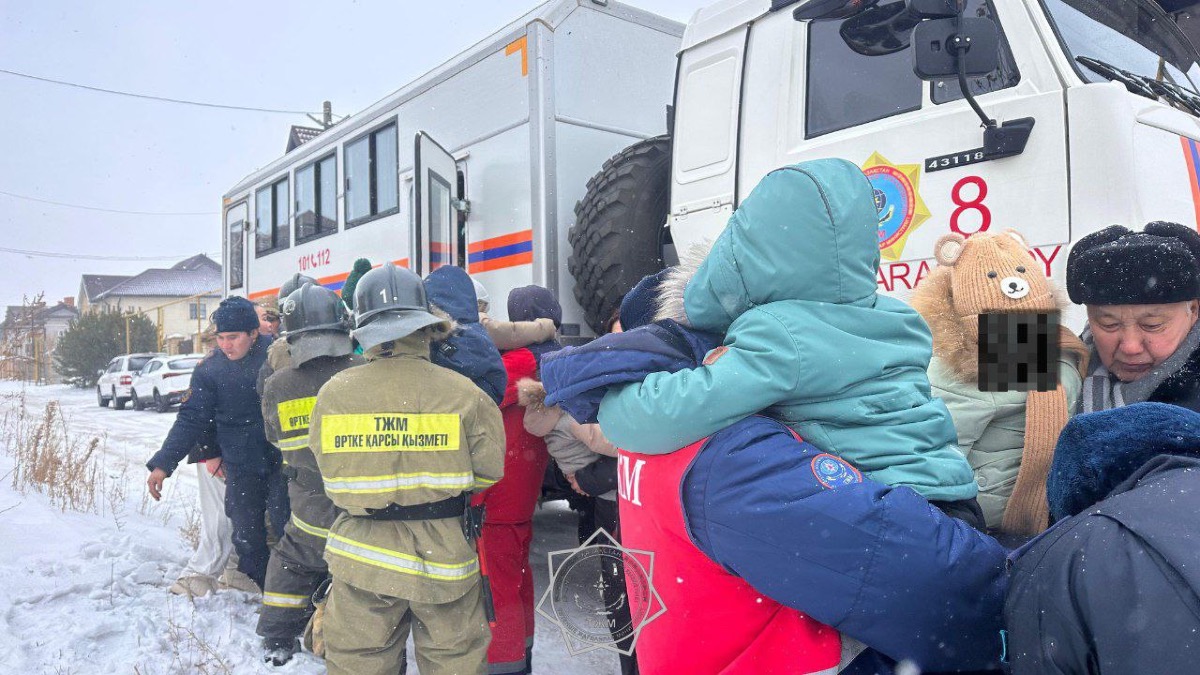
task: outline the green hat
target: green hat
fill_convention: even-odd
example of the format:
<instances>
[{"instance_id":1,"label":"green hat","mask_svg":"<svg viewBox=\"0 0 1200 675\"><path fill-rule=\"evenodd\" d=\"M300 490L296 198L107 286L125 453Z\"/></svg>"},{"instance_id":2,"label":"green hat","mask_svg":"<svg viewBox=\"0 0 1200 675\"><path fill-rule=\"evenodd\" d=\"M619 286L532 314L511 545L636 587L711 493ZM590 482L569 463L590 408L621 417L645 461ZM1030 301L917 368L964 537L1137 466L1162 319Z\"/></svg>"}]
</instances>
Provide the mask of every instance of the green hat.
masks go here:
<instances>
[{"instance_id":1,"label":"green hat","mask_svg":"<svg viewBox=\"0 0 1200 675\"><path fill-rule=\"evenodd\" d=\"M354 292L360 278L372 269L372 264L367 258L358 258L354 263L341 290L341 297L343 301L349 309L353 310L354 306Z\"/></svg>"}]
</instances>

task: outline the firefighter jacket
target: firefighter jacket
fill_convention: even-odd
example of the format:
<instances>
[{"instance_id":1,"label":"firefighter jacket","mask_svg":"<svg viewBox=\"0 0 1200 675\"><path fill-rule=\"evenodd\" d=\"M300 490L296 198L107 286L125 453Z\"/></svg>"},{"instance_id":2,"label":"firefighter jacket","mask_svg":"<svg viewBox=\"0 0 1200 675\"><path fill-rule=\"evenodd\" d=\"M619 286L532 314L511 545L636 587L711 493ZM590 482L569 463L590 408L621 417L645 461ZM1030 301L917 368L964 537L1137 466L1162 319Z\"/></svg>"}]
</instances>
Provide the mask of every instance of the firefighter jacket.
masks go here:
<instances>
[{"instance_id":1,"label":"firefighter jacket","mask_svg":"<svg viewBox=\"0 0 1200 675\"><path fill-rule=\"evenodd\" d=\"M300 470L319 472L318 466L309 445L309 432L310 418L320 388L336 374L350 367L363 364L364 360L360 356L352 355L345 357L326 357L314 359L298 367L286 367L275 372L267 379L262 396L262 409L267 439L282 451L284 462L288 465Z\"/></svg>"},{"instance_id":2,"label":"firefighter jacket","mask_svg":"<svg viewBox=\"0 0 1200 675\"><path fill-rule=\"evenodd\" d=\"M460 517L429 520L378 520L367 517L371 511L395 505L406 507L436 502L490 486L502 477L505 441L501 415L495 404L470 379L430 362L429 339L425 331L404 339L384 344L367 351L368 364L338 373L321 389L311 418L310 443L331 501L346 512L331 526L325 554L332 576L365 591L427 603L449 603L461 597L479 582L479 564L473 546L465 538Z\"/></svg>"}]
</instances>

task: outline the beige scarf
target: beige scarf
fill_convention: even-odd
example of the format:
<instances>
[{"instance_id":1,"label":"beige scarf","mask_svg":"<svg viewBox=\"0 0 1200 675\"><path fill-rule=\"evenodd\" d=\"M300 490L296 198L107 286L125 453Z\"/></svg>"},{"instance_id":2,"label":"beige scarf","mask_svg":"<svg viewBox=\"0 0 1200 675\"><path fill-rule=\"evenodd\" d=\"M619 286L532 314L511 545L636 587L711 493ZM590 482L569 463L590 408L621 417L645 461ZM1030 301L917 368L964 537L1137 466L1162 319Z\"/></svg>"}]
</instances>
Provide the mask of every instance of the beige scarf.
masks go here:
<instances>
[{"instance_id":1,"label":"beige scarf","mask_svg":"<svg viewBox=\"0 0 1200 675\"><path fill-rule=\"evenodd\" d=\"M1031 536L1040 533L1050 525L1050 518L1046 495L1046 484L1058 437L1070 416L1064 387L1061 381L1055 391L1029 391L1027 400L1024 445L1018 477L1003 517L1001 530L1007 533ZM1079 361L1080 373L1087 373L1088 350L1079 338L1060 325L1060 348L1064 354L1075 354Z\"/></svg>"}]
</instances>

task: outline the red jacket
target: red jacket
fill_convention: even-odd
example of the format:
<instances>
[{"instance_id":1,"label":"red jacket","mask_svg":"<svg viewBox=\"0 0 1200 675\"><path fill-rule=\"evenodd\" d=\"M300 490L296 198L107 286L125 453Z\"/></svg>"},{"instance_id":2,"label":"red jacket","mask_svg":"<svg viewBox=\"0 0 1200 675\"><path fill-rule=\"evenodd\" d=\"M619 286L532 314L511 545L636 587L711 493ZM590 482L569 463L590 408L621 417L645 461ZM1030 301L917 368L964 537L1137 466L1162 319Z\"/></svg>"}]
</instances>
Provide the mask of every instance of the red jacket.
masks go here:
<instances>
[{"instance_id":1,"label":"red jacket","mask_svg":"<svg viewBox=\"0 0 1200 675\"><path fill-rule=\"evenodd\" d=\"M653 552L653 575L650 582L667 610L644 625L636 642L638 664L643 675L674 673L713 673L749 675L835 673L841 657L841 642L838 632L761 594L742 579L726 571L695 546L688 533L680 492L685 474L707 438L674 453L659 456L619 452L619 491L622 544L629 549ZM629 592L634 626L656 612L657 606L646 607L636 592ZM630 589L637 585L634 575L646 574L627 561L625 578Z\"/></svg>"}]
</instances>

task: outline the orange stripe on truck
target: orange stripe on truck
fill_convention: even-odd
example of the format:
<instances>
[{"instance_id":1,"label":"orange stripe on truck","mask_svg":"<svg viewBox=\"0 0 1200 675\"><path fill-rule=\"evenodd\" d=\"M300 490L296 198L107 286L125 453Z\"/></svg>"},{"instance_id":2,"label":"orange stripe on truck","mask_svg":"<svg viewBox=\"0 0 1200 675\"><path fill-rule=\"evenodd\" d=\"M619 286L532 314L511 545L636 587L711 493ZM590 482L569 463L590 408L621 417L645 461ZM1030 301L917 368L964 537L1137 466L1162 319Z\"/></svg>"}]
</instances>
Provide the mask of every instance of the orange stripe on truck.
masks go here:
<instances>
[{"instance_id":1,"label":"orange stripe on truck","mask_svg":"<svg viewBox=\"0 0 1200 675\"><path fill-rule=\"evenodd\" d=\"M318 283L323 286L330 287L337 286L332 290L340 290L341 284L349 277L349 272L344 272L339 274L317 278ZM252 301L277 295L279 290L279 286L274 288L252 293L247 296ZM409 267L409 259L408 257L393 261L393 264L399 267ZM372 266L375 268L382 266L377 264Z\"/></svg>"}]
</instances>

